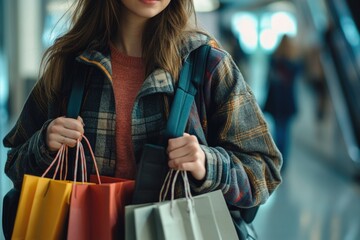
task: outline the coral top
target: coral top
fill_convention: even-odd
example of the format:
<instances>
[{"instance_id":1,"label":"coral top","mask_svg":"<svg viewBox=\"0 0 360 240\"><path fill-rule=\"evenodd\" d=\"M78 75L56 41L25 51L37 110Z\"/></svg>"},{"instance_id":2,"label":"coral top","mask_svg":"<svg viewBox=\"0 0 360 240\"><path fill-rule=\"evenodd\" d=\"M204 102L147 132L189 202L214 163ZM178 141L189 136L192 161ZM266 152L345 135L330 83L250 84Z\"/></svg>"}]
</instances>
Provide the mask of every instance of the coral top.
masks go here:
<instances>
[{"instance_id":1,"label":"coral top","mask_svg":"<svg viewBox=\"0 0 360 240\"><path fill-rule=\"evenodd\" d=\"M111 45L111 50L112 77L116 108L116 166L115 177L130 179L134 179L136 174L136 166L133 152L133 148L131 138L131 113L136 96L144 80L145 72L145 66L141 57L132 57L122 54L115 46Z\"/></svg>"}]
</instances>

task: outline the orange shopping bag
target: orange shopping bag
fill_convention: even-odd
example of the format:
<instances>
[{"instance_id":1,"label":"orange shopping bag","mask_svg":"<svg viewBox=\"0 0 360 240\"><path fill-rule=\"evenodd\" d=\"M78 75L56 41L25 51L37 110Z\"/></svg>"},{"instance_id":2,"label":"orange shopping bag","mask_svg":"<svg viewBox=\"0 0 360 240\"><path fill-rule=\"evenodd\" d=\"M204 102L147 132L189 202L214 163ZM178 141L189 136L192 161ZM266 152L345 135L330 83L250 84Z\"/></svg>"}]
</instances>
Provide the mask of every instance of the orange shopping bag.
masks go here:
<instances>
[{"instance_id":1,"label":"orange shopping bag","mask_svg":"<svg viewBox=\"0 0 360 240\"><path fill-rule=\"evenodd\" d=\"M70 208L67 240L77 240L100 239L104 240L111 239L124 239L124 212L125 206L131 203L134 186L134 180L130 180L101 176L100 177L96 165L95 164L97 175L90 176L90 182L98 184L89 184L85 182L82 184L77 184L73 186L73 190L70 202Z\"/></svg>"},{"instance_id":2,"label":"orange shopping bag","mask_svg":"<svg viewBox=\"0 0 360 240\"><path fill-rule=\"evenodd\" d=\"M12 239L62 239L64 236L65 229L68 213L70 196L72 188L72 183L64 180L56 180L54 179L60 167L61 168L60 173L62 172L65 159L65 154L67 154L67 149L63 145L54 160L42 177L27 175L24 176L14 228L12 236ZM52 180L44 177L55 163L58 163Z\"/></svg>"}]
</instances>

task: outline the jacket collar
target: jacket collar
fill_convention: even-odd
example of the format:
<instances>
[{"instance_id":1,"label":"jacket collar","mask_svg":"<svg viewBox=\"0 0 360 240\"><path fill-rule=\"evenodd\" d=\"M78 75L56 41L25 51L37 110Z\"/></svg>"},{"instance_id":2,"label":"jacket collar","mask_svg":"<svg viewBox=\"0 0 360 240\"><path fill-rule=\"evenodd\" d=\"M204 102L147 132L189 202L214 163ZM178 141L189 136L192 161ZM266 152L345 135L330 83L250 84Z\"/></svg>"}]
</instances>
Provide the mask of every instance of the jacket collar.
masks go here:
<instances>
[{"instance_id":1,"label":"jacket collar","mask_svg":"<svg viewBox=\"0 0 360 240\"><path fill-rule=\"evenodd\" d=\"M93 50L85 50L82 54L77 57L76 60L82 63L89 65L94 66L100 69L106 76L111 82L112 80L112 71L111 62L110 51L108 50L104 53L99 51Z\"/></svg>"},{"instance_id":2,"label":"jacket collar","mask_svg":"<svg viewBox=\"0 0 360 240\"><path fill-rule=\"evenodd\" d=\"M198 32L194 33L189 33L188 38L184 41L180 50L180 54L182 55L182 59L186 59L191 52L196 49L203 45L207 44L212 45L215 41L214 39L204 33Z\"/></svg>"},{"instance_id":3,"label":"jacket collar","mask_svg":"<svg viewBox=\"0 0 360 240\"><path fill-rule=\"evenodd\" d=\"M156 92L173 93L174 89L173 83L175 82L170 73L162 69L157 69L151 73L145 80L138 97ZM77 57L77 61L81 62L85 64L94 66L100 69L104 73L108 80L112 82L112 72L110 52L109 50L102 52L94 50L85 50L82 54ZM182 59L186 59L190 53L192 51L205 44L211 44L212 40L209 36L202 33L191 33L188 38L184 41L180 50L180 54L182 55Z\"/></svg>"}]
</instances>

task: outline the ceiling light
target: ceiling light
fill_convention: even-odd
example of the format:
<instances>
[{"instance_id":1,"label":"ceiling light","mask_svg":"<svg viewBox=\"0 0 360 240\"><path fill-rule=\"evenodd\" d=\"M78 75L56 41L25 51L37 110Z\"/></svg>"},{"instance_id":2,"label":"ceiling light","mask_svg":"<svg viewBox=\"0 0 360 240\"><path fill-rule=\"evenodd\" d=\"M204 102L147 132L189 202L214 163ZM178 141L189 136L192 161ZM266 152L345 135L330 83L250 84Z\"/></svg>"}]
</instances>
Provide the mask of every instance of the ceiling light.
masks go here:
<instances>
[{"instance_id":1,"label":"ceiling light","mask_svg":"<svg viewBox=\"0 0 360 240\"><path fill-rule=\"evenodd\" d=\"M220 5L219 0L194 0L195 11L198 12L210 12L215 10L219 8Z\"/></svg>"}]
</instances>

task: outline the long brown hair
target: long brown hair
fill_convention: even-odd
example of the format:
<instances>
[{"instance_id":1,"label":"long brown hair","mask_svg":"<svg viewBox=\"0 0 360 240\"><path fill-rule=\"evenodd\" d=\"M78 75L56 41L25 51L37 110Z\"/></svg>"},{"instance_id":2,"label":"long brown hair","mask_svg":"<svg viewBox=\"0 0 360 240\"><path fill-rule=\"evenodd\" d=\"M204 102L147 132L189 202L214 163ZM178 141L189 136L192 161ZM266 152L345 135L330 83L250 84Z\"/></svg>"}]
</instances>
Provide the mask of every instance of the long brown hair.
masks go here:
<instances>
[{"instance_id":1,"label":"long brown hair","mask_svg":"<svg viewBox=\"0 0 360 240\"><path fill-rule=\"evenodd\" d=\"M72 17L72 23L69 30L62 36L58 38L52 46L46 50L42 62L42 67L41 80L39 83L44 85L46 97L50 97L57 93L60 88L66 67L73 59L87 49L94 50L103 51L107 49L110 42L117 30L121 18L118 14L122 5L121 0L77 0ZM175 77L178 75L181 65L181 58L179 50L179 46L187 31L185 31L189 25L190 16L195 16L194 9L193 0L171 0L166 9L149 21L143 36L143 56L146 68L146 75L150 74L155 68L160 67L168 71Z\"/></svg>"}]
</instances>

